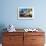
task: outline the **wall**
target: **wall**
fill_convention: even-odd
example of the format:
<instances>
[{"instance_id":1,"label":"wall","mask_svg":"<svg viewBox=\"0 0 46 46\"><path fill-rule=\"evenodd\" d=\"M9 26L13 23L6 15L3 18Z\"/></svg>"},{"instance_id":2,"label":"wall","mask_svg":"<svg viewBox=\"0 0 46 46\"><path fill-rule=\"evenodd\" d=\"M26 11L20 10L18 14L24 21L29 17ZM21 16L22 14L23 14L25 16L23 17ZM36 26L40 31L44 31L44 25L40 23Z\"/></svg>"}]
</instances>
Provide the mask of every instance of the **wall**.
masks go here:
<instances>
[{"instance_id":1,"label":"wall","mask_svg":"<svg viewBox=\"0 0 46 46\"><path fill-rule=\"evenodd\" d=\"M22 0L18 0L20 1L14 0L0 0L1 4L1 11L0 20L0 24L4 24L6 26L10 24L16 25L14 26L17 28L25 28L34 27L38 27L40 25L42 27L46 28L46 20L45 22L46 18L46 8L45 3L46 5L46 0L24 0L26 1ZM20 20L17 20L17 8L20 7L33 7L34 9L34 14L35 18L32 20L22 20L24 21Z\"/></svg>"},{"instance_id":2,"label":"wall","mask_svg":"<svg viewBox=\"0 0 46 46\"><path fill-rule=\"evenodd\" d=\"M46 33L46 0L0 0L0 28L1 26L0 30L0 32L3 26L3 28L10 24L12 24L17 28L25 28L34 27L38 27L42 28ZM34 14L35 18L31 20L18 20L17 17L17 8L20 7L33 7L34 9ZM39 27L39 25L40 25L40 26Z\"/></svg>"}]
</instances>

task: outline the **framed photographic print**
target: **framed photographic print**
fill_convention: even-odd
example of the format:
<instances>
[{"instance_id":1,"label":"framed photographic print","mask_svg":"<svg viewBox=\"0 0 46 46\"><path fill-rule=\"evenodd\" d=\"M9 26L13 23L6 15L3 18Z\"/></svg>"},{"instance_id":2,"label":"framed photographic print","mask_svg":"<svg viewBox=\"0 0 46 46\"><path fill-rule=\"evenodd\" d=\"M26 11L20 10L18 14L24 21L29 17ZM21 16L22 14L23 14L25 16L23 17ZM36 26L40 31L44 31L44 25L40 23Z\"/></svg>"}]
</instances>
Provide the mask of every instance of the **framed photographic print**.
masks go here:
<instances>
[{"instance_id":1,"label":"framed photographic print","mask_svg":"<svg viewBox=\"0 0 46 46\"><path fill-rule=\"evenodd\" d=\"M34 17L34 8L30 7L19 7L18 10L18 17L17 15L18 19L33 19Z\"/></svg>"}]
</instances>

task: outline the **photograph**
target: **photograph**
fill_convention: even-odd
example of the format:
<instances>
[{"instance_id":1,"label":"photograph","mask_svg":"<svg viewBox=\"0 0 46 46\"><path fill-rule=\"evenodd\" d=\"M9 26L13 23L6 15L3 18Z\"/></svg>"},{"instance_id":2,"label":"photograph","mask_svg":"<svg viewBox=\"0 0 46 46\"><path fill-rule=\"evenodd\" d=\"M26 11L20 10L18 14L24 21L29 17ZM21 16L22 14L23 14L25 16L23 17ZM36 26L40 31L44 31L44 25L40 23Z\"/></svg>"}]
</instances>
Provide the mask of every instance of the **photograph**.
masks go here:
<instances>
[{"instance_id":1,"label":"photograph","mask_svg":"<svg viewBox=\"0 0 46 46\"><path fill-rule=\"evenodd\" d=\"M18 10L18 19L32 19L33 17L33 8L29 7L19 7Z\"/></svg>"}]
</instances>

